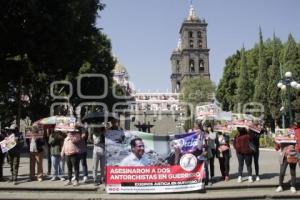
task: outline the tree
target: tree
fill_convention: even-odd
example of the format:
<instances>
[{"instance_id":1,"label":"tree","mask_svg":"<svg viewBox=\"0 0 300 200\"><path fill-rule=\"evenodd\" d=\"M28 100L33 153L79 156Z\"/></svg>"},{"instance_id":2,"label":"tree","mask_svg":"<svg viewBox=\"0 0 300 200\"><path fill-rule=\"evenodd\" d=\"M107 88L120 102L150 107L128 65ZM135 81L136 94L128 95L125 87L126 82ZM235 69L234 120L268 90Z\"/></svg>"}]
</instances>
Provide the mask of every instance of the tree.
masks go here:
<instances>
[{"instance_id":1,"label":"tree","mask_svg":"<svg viewBox=\"0 0 300 200\"><path fill-rule=\"evenodd\" d=\"M268 79L269 81L268 74L268 67L266 59L265 50L261 28L259 28L259 52L258 69L257 78L255 82L255 86L254 99L255 102L260 103L263 105L264 109L264 118L265 120L268 119L269 112L268 105L268 98L266 90L266 86L268 86Z\"/></svg>"},{"instance_id":2,"label":"tree","mask_svg":"<svg viewBox=\"0 0 300 200\"><path fill-rule=\"evenodd\" d=\"M182 91L180 95L180 101L187 103L191 105L193 110L190 110L190 107L187 107L187 114L191 114L193 116L190 116L191 120L187 120L185 124L185 128L186 130L192 127L194 123L194 119L195 109L197 105L201 105L206 104L213 101L213 98L215 89L215 85L208 79L202 76L201 76L193 78L189 78L183 81L182 87Z\"/></svg>"},{"instance_id":3,"label":"tree","mask_svg":"<svg viewBox=\"0 0 300 200\"><path fill-rule=\"evenodd\" d=\"M281 46L281 42L274 34L273 37L273 49L272 47L273 52L272 61L272 65L269 66L268 75L269 73L269 82L267 90L268 96L268 100L270 112L272 119L271 128L274 129L275 127L275 122L279 123L280 113L279 105L282 105L281 95L279 90L280 90L277 86L277 84L281 78L281 76L279 58Z\"/></svg>"},{"instance_id":4,"label":"tree","mask_svg":"<svg viewBox=\"0 0 300 200\"><path fill-rule=\"evenodd\" d=\"M289 34L287 44L285 45L283 57L284 66L283 64L284 70L284 72L290 71L291 72L294 79L298 82L300 81L300 59L299 50L296 43L294 38L293 38L292 34ZM300 92L294 89L291 89L291 96L292 110L295 111L300 112L300 100L299 95L300 97Z\"/></svg>"},{"instance_id":5,"label":"tree","mask_svg":"<svg viewBox=\"0 0 300 200\"><path fill-rule=\"evenodd\" d=\"M1 45L0 54L0 81L1 97L0 102L3 102L4 113L8 114L4 117L7 122L12 121L13 114L7 109L13 108L14 115L17 115L17 107L22 106L23 115L29 115L32 120L49 115L49 108L53 101L50 95L50 84L54 81L67 80L75 83L75 79L80 73L81 67L86 63L90 63L91 67L90 71L94 73L101 73L106 75L111 85L112 80L110 71L114 68L114 60L111 54L111 47L110 42L104 34L95 26L97 18L105 6L98 0L68 0L64 1L56 0L49 1L45 0L34 0L28 1L14 0L12 1L2 1L0 5L1 20L0 21L0 41ZM29 105L20 104L21 95L27 95L29 98ZM70 99L70 102L75 102L75 100Z\"/></svg>"},{"instance_id":6,"label":"tree","mask_svg":"<svg viewBox=\"0 0 300 200\"><path fill-rule=\"evenodd\" d=\"M243 106L251 101L251 92L248 90L251 88L251 84L249 78L247 64L244 46L241 50L241 63L239 76L237 85L236 102L235 106L236 105L240 106L242 108Z\"/></svg>"},{"instance_id":7,"label":"tree","mask_svg":"<svg viewBox=\"0 0 300 200\"><path fill-rule=\"evenodd\" d=\"M235 106L235 98L237 86L238 72L238 63L240 59L240 55L241 56L239 51L238 51L233 55L226 59L225 64L223 76L221 79L216 92L216 97L218 101L222 104L222 108L226 111L233 110Z\"/></svg>"}]
</instances>

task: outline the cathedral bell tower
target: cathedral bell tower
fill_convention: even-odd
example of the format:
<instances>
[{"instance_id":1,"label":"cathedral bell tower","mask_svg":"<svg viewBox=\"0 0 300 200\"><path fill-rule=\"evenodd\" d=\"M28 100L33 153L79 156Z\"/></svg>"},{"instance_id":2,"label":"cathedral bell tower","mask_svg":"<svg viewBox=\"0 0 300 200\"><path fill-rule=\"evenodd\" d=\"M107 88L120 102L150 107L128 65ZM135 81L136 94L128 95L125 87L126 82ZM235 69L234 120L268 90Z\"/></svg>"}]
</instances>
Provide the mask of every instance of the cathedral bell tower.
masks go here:
<instances>
[{"instance_id":1,"label":"cathedral bell tower","mask_svg":"<svg viewBox=\"0 0 300 200\"><path fill-rule=\"evenodd\" d=\"M176 49L172 53L170 60L171 60L172 69L171 80L172 88L172 92L180 92L182 83L182 81L188 78L197 76L201 75L210 79L209 65L209 50L207 47L207 24L205 20L201 20L196 14L193 5L191 5L189 10L189 14L182 24L179 32L180 36Z\"/></svg>"}]
</instances>

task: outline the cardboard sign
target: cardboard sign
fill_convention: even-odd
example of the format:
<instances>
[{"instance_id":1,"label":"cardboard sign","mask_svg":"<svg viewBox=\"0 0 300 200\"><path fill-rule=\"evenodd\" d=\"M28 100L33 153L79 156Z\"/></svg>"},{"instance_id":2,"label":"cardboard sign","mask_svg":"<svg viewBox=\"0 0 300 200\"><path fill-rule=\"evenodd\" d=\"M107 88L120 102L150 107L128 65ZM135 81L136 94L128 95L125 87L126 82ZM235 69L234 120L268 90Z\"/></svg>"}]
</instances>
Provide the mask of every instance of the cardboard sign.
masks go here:
<instances>
[{"instance_id":1,"label":"cardboard sign","mask_svg":"<svg viewBox=\"0 0 300 200\"><path fill-rule=\"evenodd\" d=\"M2 150L2 153L4 153L8 151L16 146L15 136L16 135L12 134L11 135L7 137L2 141L1 140L0 144Z\"/></svg>"}]
</instances>

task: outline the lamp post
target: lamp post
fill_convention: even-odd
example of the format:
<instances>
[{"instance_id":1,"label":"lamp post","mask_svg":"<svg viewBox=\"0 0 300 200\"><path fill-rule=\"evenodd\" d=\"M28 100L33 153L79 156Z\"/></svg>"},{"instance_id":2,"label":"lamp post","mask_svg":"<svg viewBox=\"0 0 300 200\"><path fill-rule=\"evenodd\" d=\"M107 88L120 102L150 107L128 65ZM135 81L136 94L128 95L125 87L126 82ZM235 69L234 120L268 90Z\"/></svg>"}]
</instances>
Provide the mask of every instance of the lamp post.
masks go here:
<instances>
[{"instance_id":1,"label":"lamp post","mask_svg":"<svg viewBox=\"0 0 300 200\"><path fill-rule=\"evenodd\" d=\"M292 125L293 121L292 111L291 106L291 87L292 87L296 89L300 89L300 84L294 80L293 81L292 73L288 71L289 72L286 72L283 79L278 82L277 87L284 91L287 90L288 98L288 103L289 121L289 125Z\"/></svg>"}]
</instances>

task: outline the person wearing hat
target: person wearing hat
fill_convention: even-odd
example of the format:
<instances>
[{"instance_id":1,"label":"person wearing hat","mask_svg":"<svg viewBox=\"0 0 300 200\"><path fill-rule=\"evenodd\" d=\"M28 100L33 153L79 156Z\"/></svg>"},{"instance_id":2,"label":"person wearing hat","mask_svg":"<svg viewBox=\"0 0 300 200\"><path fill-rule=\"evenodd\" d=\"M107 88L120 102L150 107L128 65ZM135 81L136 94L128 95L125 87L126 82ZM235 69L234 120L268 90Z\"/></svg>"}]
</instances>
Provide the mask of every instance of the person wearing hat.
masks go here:
<instances>
[{"instance_id":1,"label":"person wearing hat","mask_svg":"<svg viewBox=\"0 0 300 200\"><path fill-rule=\"evenodd\" d=\"M104 180L105 176L105 141L106 127L104 123L103 122L100 126L95 128L93 133L92 136L92 140L94 145L93 152L93 171L94 185L96 186ZM100 163L100 174L101 172L100 182L98 179L98 174L97 176L99 161Z\"/></svg>"}]
</instances>

